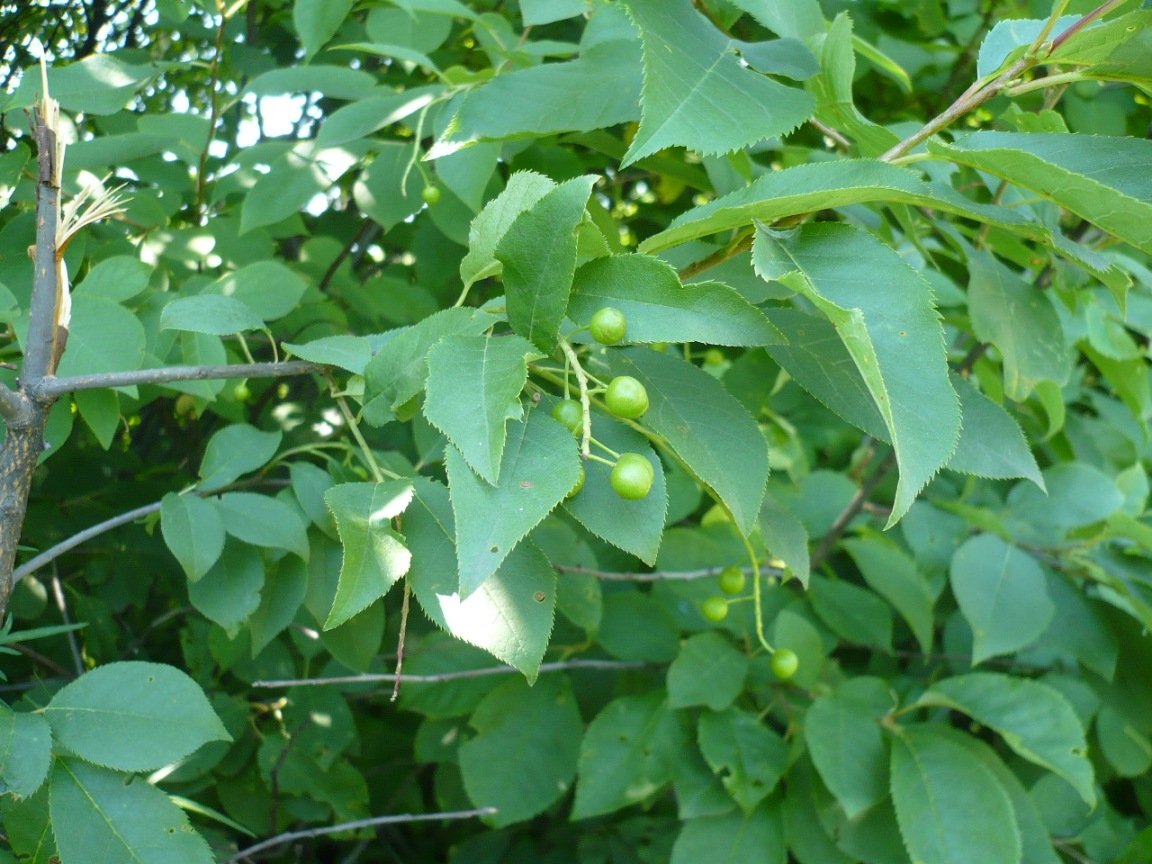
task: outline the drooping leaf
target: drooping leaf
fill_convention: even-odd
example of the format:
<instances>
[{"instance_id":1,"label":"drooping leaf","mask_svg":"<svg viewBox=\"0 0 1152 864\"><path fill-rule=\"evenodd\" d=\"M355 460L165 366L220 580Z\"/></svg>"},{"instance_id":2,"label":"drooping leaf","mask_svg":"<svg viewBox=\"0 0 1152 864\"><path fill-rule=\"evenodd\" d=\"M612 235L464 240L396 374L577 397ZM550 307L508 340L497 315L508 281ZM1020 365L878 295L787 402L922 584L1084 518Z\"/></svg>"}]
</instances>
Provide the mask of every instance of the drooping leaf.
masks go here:
<instances>
[{"instance_id":1,"label":"drooping leaf","mask_svg":"<svg viewBox=\"0 0 1152 864\"><path fill-rule=\"evenodd\" d=\"M956 450L947 465L949 469L978 476L997 479L1026 478L1044 490L1044 479L1019 425L1004 409L976 389L970 381L952 373L950 380L961 401L962 427Z\"/></svg>"},{"instance_id":2,"label":"drooping leaf","mask_svg":"<svg viewBox=\"0 0 1152 864\"><path fill-rule=\"evenodd\" d=\"M278 450L282 437L279 431L265 432L247 424L234 424L225 427L214 434L208 443L200 466L201 490L212 491L228 485L244 475L260 468L269 462Z\"/></svg>"},{"instance_id":3,"label":"drooping leaf","mask_svg":"<svg viewBox=\"0 0 1152 864\"><path fill-rule=\"evenodd\" d=\"M268 548L289 550L307 562L309 555L309 547L306 535L306 529L297 511L279 499L248 492L228 492L216 498L216 505L220 509L227 533L247 543Z\"/></svg>"},{"instance_id":4,"label":"drooping leaf","mask_svg":"<svg viewBox=\"0 0 1152 864\"><path fill-rule=\"evenodd\" d=\"M62 861L83 861L92 864L122 864L127 861L142 864L212 864L216 859L204 838L192 828L184 812L156 787L140 778L127 778L122 774L69 757L57 757L51 776L51 810L53 830Z\"/></svg>"},{"instance_id":5,"label":"drooping leaf","mask_svg":"<svg viewBox=\"0 0 1152 864\"><path fill-rule=\"evenodd\" d=\"M212 294L205 294L178 298L165 305L159 322L162 329L173 329L220 336L236 334L245 331L262 329L265 323L249 306L235 298Z\"/></svg>"},{"instance_id":6,"label":"drooping leaf","mask_svg":"<svg viewBox=\"0 0 1152 864\"><path fill-rule=\"evenodd\" d=\"M1152 158L1152 141L1131 137L1102 137L1094 135L983 131L970 134L952 145L932 140L928 150L936 155L989 173L1043 195L1068 210L1146 252L1152 252L1152 182L1141 168ZM1102 153L1108 154L1102 164Z\"/></svg>"},{"instance_id":7,"label":"drooping leaf","mask_svg":"<svg viewBox=\"0 0 1152 864\"><path fill-rule=\"evenodd\" d=\"M705 816L684 821L672 850L671 864L692 864L706 860L711 864L785 864L788 858L781 811L778 803L770 798L748 813L738 810L719 815Z\"/></svg>"},{"instance_id":8,"label":"drooping leaf","mask_svg":"<svg viewBox=\"0 0 1152 864\"><path fill-rule=\"evenodd\" d=\"M714 711L722 711L731 705L742 689L748 668L748 659L718 632L709 631L692 636L684 642L676 659L668 669L667 684L670 708L681 708L703 705Z\"/></svg>"},{"instance_id":9,"label":"drooping leaf","mask_svg":"<svg viewBox=\"0 0 1152 864\"><path fill-rule=\"evenodd\" d=\"M869 586L892 605L906 621L924 652L930 652L933 643L934 629L933 609L935 597L924 574L920 571L915 560L894 545L877 537L862 537L843 540L843 547L853 559Z\"/></svg>"},{"instance_id":10,"label":"drooping leaf","mask_svg":"<svg viewBox=\"0 0 1152 864\"><path fill-rule=\"evenodd\" d=\"M506 438L506 421L521 419L522 413L519 397L527 378L527 359L540 356L532 344L516 336L497 339L484 336L456 336L447 338L431 348L427 356L428 374L424 412L431 423L442 431L476 473L493 485L499 482L498 472Z\"/></svg>"},{"instance_id":11,"label":"drooping leaf","mask_svg":"<svg viewBox=\"0 0 1152 864\"><path fill-rule=\"evenodd\" d=\"M354 0L293 0L293 23L305 51L306 58L312 58L335 34L352 8Z\"/></svg>"},{"instance_id":12,"label":"drooping leaf","mask_svg":"<svg viewBox=\"0 0 1152 864\"><path fill-rule=\"evenodd\" d=\"M357 206L388 232L424 207L421 196L425 183L421 174L410 166L416 156L413 145L396 142L385 142L380 145L372 162L363 170L353 186L353 196Z\"/></svg>"},{"instance_id":13,"label":"drooping leaf","mask_svg":"<svg viewBox=\"0 0 1152 864\"><path fill-rule=\"evenodd\" d=\"M507 441L499 472L500 484L494 487L473 473L455 448L449 447L446 452L446 464L455 519L460 596L464 601L495 572L517 543L549 513L577 483L579 462L575 440L565 427L538 410L530 412L526 420L509 423Z\"/></svg>"},{"instance_id":14,"label":"drooping leaf","mask_svg":"<svg viewBox=\"0 0 1152 864\"><path fill-rule=\"evenodd\" d=\"M750 533L760 510L769 468L765 441L753 418L714 378L696 367L669 355L639 348L611 352L610 362L613 375L631 375L645 385L651 405L642 422L663 437L696 474L715 491L731 510L738 528L746 534Z\"/></svg>"},{"instance_id":15,"label":"drooping leaf","mask_svg":"<svg viewBox=\"0 0 1152 864\"><path fill-rule=\"evenodd\" d=\"M363 374L372 357L371 345L365 337L342 334L319 338L303 344L284 343L283 348L302 360L336 366L356 374Z\"/></svg>"},{"instance_id":16,"label":"drooping leaf","mask_svg":"<svg viewBox=\"0 0 1152 864\"><path fill-rule=\"evenodd\" d=\"M669 710L658 693L651 692L641 695L624 696L614 700L601 710L589 725L581 744L575 800L571 818L579 820L612 812L649 797L671 780L680 750L689 743L678 714Z\"/></svg>"},{"instance_id":17,"label":"drooping leaf","mask_svg":"<svg viewBox=\"0 0 1152 864\"><path fill-rule=\"evenodd\" d=\"M902 836L912 859L940 864L1019 864L1021 853L1021 839L1008 793L988 768L970 757L966 749L956 744L945 730L929 724L906 726L893 738L891 762L892 796Z\"/></svg>"},{"instance_id":18,"label":"drooping leaf","mask_svg":"<svg viewBox=\"0 0 1152 864\"><path fill-rule=\"evenodd\" d=\"M832 322L860 371L889 432L901 473L888 525L894 524L905 514L920 490L953 455L960 430L960 402L949 381L942 327L928 283L895 252L866 232L841 224L810 224L791 232L758 232L755 252L758 271L767 278L790 279Z\"/></svg>"},{"instance_id":19,"label":"drooping leaf","mask_svg":"<svg viewBox=\"0 0 1152 864\"><path fill-rule=\"evenodd\" d=\"M1096 799L1092 764L1088 758L1083 728L1074 710L1061 693L1041 682L997 673L978 672L937 681L919 700L922 704L941 705L965 713L981 724L998 732L1008 745L1022 757L1058 774L1074 786L1085 803L1094 807Z\"/></svg>"},{"instance_id":20,"label":"drooping leaf","mask_svg":"<svg viewBox=\"0 0 1152 864\"><path fill-rule=\"evenodd\" d=\"M804 525L794 512L782 505L772 493L768 491L765 495L760 511L758 523L765 545L771 555L782 561L791 573L803 587L807 588L810 576L809 535Z\"/></svg>"},{"instance_id":21,"label":"drooping leaf","mask_svg":"<svg viewBox=\"0 0 1152 864\"><path fill-rule=\"evenodd\" d=\"M413 488L409 481L386 481L373 483L346 483L334 486L325 493L324 499L334 516L344 552L338 585L332 607L324 624L324 630L330 630L344 623L380 598L408 571L412 557L401 538L392 528L391 521L404 512L412 500Z\"/></svg>"},{"instance_id":22,"label":"drooping leaf","mask_svg":"<svg viewBox=\"0 0 1152 864\"><path fill-rule=\"evenodd\" d=\"M199 686L184 673L170 666L149 662L127 661L106 664L86 673L57 692L43 711L56 739L76 755L92 763L123 771L151 770L186 757L208 741L232 740Z\"/></svg>"},{"instance_id":23,"label":"drooping leaf","mask_svg":"<svg viewBox=\"0 0 1152 864\"><path fill-rule=\"evenodd\" d=\"M334 185L344 173L354 166L364 154L365 147L352 144L342 147L323 147L309 140L299 142L270 163L268 172L261 175L247 193L240 211L240 234L262 227L274 225L299 213L316 197ZM288 284L251 282L251 290L260 292L265 303L285 304L290 293ZM258 270L274 268L287 273L299 281L284 265L274 261L261 261L247 266ZM288 313L269 316L247 296L237 295L256 310L264 320L272 320ZM305 285L299 284L300 293ZM295 301L288 305L289 312Z\"/></svg>"},{"instance_id":24,"label":"drooping leaf","mask_svg":"<svg viewBox=\"0 0 1152 864\"><path fill-rule=\"evenodd\" d=\"M223 549L225 540L225 528L218 509L211 503L195 495L180 495L169 493L162 498L161 525L162 534L166 543L191 581L197 581L216 563Z\"/></svg>"},{"instance_id":25,"label":"drooping leaf","mask_svg":"<svg viewBox=\"0 0 1152 864\"><path fill-rule=\"evenodd\" d=\"M549 179L532 171L517 171L511 176L505 189L487 204L471 223L469 231L469 250L460 264L460 274L466 289L480 279L500 273L502 265L496 256L497 245L519 216L537 203L557 185Z\"/></svg>"},{"instance_id":26,"label":"drooping leaf","mask_svg":"<svg viewBox=\"0 0 1152 864\"><path fill-rule=\"evenodd\" d=\"M260 554L253 546L226 538L224 549L219 558L200 579L188 585L189 599L193 606L207 618L223 627L231 636L235 636L249 617L259 606L265 578L265 566Z\"/></svg>"},{"instance_id":27,"label":"drooping leaf","mask_svg":"<svg viewBox=\"0 0 1152 864\"><path fill-rule=\"evenodd\" d=\"M308 580L307 564L295 557L285 557L266 576L258 607L253 611L248 620L248 627L251 635L252 657L256 656L280 633L294 621L306 595Z\"/></svg>"},{"instance_id":28,"label":"drooping leaf","mask_svg":"<svg viewBox=\"0 0 1152 864\"><path fill-rule=\"evenodd\" d=\"M18 798L13 795L6 795L0 798L0 813L3 817L7 842L22 864L57 864L59 857L52 829L50 815L49 786L43 783L37 793L27 798ZM16 858L7 864L15 864Z\"/></svg>"},{"instance_id":29,"label":"drooping leaf","mask_svg":"<svg viewBox=\"0 0 1152 864\"><path fill-rule=\"evenodd\" d=\"M479 733L460 747L459 758L465 788L476 807L493 806L498 810L492 821L498 827L529 819L547 808L568 791L575 775L583 730L583 724L570 683L563 675L547 675L530 687L524 680L513 680L492 691L477 707L469 722Z\"/></svg>"},{"instance_id":30,"label":"drooping leaf","mask_svg":"<svg viewBox=\"0 0 1152 864\"><path fill-rule=\"evenodd\" d=\"M739 64L732 41L719 32L686 0L629 0L625 8L640 30L644 49L644 85L641 98L642 116L640 127L621 165L625 166L668 147L681 145L708 155L735 151L769 137L784 135L809 118L815 105L811 97L803 91L790 88ZM750 103L762 106L756 113L746 110Z\"/></svg>"},{"instance_id":31,"label":"drooping leaf","mask_svg":"<svg viewBox=\"0 0 1152 864\"><path fill-rule=\"evenodd\" d=\"M13 711L6 705L0 702L0 782L6 791L25 799L34 794L48 775L52 759L52 730L43 715Z\"/></svg>"},{"instance_id":32,"label":"drooping leaf","mask_svg":"<svg viewBox=\"0 0 1152 864\"><path fill-rule=\"evenodd\" d=\"M575 230L582 220L595 177L584 176L562 183L518 215L496 245L494 255L502 263L509 322L515 331L548 354L554 349L559 328L566 312L577 260L577 239Z\"/></svg>"},{"instance_id":33,"label":"drooping leaf","mask_svg":"<svg viewBox=\"0 0 1152 864\"><path fill-rule=\"evenodd\" d=\"M853 818L888 795L888 754L882 731L877 721L895 708L893 695L883 680L871 677L859 677L848 680L831 693L817 698L805 716L804 736L813 762L826 786L837 798L849 818Z\"/></svg>"},{"instance_id":34,"label":"drooping leaf","mask_svg":"<svg viewBox=\"0 0 1152 864\"><path fill-rule=\"evenodd\" d=\"M1044 576L1034 557L991 534L981 534L966 541L954 555L950 575L953 592L973 632L973 663L977 664L990 657L1015 651L1031 643L1048 627L1055 610L1047 594Z\"/></svg>"},{"instance_id":35,"label":"drooping leaf","mask_svg":"<svg viewBox=\"0 0 1152 864\"><path fill-rule=\"evenodd\" d=\"M760 310L747 301L739 292L719 283L707 282L682 285L673 268L658 259L640 255L621 255L593 259L576 270L568 311L569 318L585 327L597 311L608 305L623 312L627 322L626 343L675 342L699 342L718 345L754 346L782 342L782 336Z\"/></svg>"},{"instance_id":36,"label":"drooping leaf","mask_svg":"<svg viewBox=\"0 0 1152 864\"><path fill-rule=\"evenodd\" d=\"M872 591L845 580L813 576L808 587L808 598L814 612L821 621L843 639L856 644L873 646L882 651L891 651L893 624L893 618L890 607Z\"/></svg>"},{"instance_id":37,"label":"drooping leaf","mask_svg":"<svg viewBox=\"0 0 1152 864\"><path fill-rule=\"evenodd\" d=\"M751 813L764 798L771 793L785 772L788 762L788 746L763 720L751 713L732 707L720 713L705 712L699 717L698 740L701 751L714 773L720 775L724 786L746 813Z\"/></svg>"}]
</instances>

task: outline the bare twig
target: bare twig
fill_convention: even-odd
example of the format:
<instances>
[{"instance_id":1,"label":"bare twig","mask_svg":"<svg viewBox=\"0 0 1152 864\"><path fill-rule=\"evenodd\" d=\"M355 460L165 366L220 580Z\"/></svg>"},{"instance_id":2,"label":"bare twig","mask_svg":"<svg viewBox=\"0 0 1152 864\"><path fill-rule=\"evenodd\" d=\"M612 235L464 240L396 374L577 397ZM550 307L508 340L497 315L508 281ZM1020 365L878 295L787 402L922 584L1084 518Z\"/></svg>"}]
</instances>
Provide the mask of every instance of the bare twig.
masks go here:
<instances>
[{"instance_id":1,"label":"bare twig","mask_svg":"<svg viewBox=\"0 0 1152 864\"><path fill-rule=\"evenodd\" d=\"M456 820L494 815L499 811L491 806L473 810L420 814L404 814L374 817L320 828L289 832L270 838L240 851L225 860L225 864L233 864L238 861L246 860L258 852L300 839L308 839L338 833L383 825L427 821Z\"/></svg>"},{"instance_id":2,"label":"bare twig","mask_svg":"<svg viewBox=\"0 0 1152 864\"><path fill-rule=\"evenodd\" d=\"M13 391L4 384L0 382L0 416L7 425L19 425L26 420L30 409L26 399L20 394Z\"/></svg>"},{"instance_id":3,"label":"bare twig","mask_svg":"<svg viewBox=\"0 0 1152 864\"><path fill-rule=\"evenodd\" d=\"M396 681L397 675L381 673L324 678L270 680L252 682L254 687L269 688L374 683L390 683ZM404 681L410 684L423 683L440 683L457 680L508 674L517 674L521 671L511 666L495 666L476 669L425 675L404 674ZM577 669L593 669L616 670L645 668L650 665L644 662L583 659L541 664L537 672L544 673Z\"/></svg>"},{"instance_id":4,"label":"bare twig","mask_svg":"<svg viewBox=\"0 0 1152 864\"><path fill-rule=\"evenodd\" d=\"M160 511L162 502L154 502L108 519L76 534L36 556L14 570L14 578L19 579L27 576L74 548L101 534L120 526Z\"/></svg>"},{"instance_id":5,"label":"bare twig","mask_svg":"<svg viewBox=\"0 0 1152 864\"><path fill-rule=\"evenodd\" d=\"M57 574L53 572L51 583L57 608L65 625L71 625L72 623L62 585ZM85 670L84 662L74 630L70 629L66 633L67 638L77 676L84 674Z\"/></svg>"},{"instance_id":6,"label":"bare twig","mask_svg":"<svg viewBox=\"0 0 1152 864\"><path fill-rule=\"evenodd\" d=\"M410 608L411 584L409 580L405 580L402 606L400 627L398 639L397 656L394 686L391 697L391 701L395 702L399 695L404 654L406 630Z\"/></svg>"},{"instance_id":7,"label":"bare twig","mask_svg":"<svg viewBox=\"0 0 1152 864\"><path fill-rule=\"evenodd\" d=\"M323 372L327 367L321 364L304 361L286 361L277 363L228 364L216 366L177 366L58 378L52 377L43 379L32 391L37 397L57 397L62 394L85 390L131 386L145 384L161 384L177 381L260 378L283 377Z\"/></svg>"},{"instance_id":8,"label":"bare twig","mask_svg":"<svg viewBox=\"0 0 1152 864\"><path fill-rule=\"evenodd\" d=\"M726 247L700 260L686 266L677 272L681 281L685 281L711 268L723 263L752 248L754 232L750 232L742 235Z\"/></svg>"}]
</instances>

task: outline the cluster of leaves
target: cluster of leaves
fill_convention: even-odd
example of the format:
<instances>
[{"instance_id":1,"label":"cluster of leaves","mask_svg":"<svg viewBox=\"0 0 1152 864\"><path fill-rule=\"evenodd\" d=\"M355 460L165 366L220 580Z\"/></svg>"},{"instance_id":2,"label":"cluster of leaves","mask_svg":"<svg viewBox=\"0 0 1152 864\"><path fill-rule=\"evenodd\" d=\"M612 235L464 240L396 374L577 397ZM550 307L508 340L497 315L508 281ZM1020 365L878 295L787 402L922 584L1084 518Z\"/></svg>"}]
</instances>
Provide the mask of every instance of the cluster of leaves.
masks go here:
<instances>
[{"instance_id":1,"label":"cluster of leaves","mask_svg":"<svg viewBox=\"0 0 1152 864\"><path fill-rule=\"evenodd\" d=\"M49 70L50 90L70 116L64 193L115 181L131 191L123 218L86 229L63 252L74 283L70 333L58 376L78 383L53 408L22 541L52 562L18 569L0 716L0 861L210 862L257 838L391 814L483 811L483 821L381 826L379 849L363 825L291 853L298 860L329 860L338 841L362 860L452 861L1024 864L1138 862L1152 854L1152 641L1152 518L1149 513L1152 165L1152 11L1134 0L1052 3L799 0L388 0L160 0L145 12L151 40ZM0 247L22 250L36 243L36 157L17 119L43 86L33 71L2 102L8 149L0 155ZM33 271L21 254L0 257L0 317L11 337L0 352L18 362L29 323ZM648 494L622 498L610 475L624 453L652 467ZM605 389L623 375L642 384L647 411L621 410ZM623 335L594 339L587 328L605 307L621 313ZM98 538L64 556L56 547L98 522ZM403 661L398 702L379 687ZM552 412L565 399L581 406L562 423Z\"/></svg>"}]
</instances>

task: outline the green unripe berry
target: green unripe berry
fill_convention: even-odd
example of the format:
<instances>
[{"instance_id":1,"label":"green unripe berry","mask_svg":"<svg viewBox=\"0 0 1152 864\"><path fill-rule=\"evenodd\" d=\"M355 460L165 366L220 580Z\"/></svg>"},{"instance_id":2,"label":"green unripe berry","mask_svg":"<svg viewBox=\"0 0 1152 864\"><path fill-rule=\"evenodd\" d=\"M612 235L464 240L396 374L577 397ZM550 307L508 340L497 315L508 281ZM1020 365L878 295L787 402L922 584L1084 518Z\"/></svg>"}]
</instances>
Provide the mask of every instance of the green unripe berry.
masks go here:
<instances>
[{"instance_id":1,"label":"green unripe berry","mask_svg":"<svg viewBox=\"0 0 1152 864\"><path fill-rule=\"evenodd\" d=\"M604 307L597 311L592 317L589 327L591 335L597 342L607 345L615 344L624 339L627 329L627 323L624 314L619 310L613 307Z\"/></svg>"},{"instance_id":2,"label":"green unripe berry","mask_svg":"<svg viewBox=\"0 0 1152 864\"><path fill-rule=\"evenodd\" d=\"M565 399L556 403L551 412L551 416L571 431L573 435L579 436L583 430L583 410L581 404L575 400Z\"/></svg>"},{"instance_id":3,"label":"green unripe berry","mask_svg":"<svg viewBox=\"0 0 1152 864\"><path fill-rule=\"evenodd\" d=\"M719 348L708 348L704 355L704 361L706 365L714 367L722 365L725 361L725 355Z\"/></svg>"},{"instance_id":4,"label":"green unripe berry","mask_svg":"<svg viewBox=\"0 0 1152 864\"><path fill-rule=\"evenodd\" d=\"M719 575L719 586L724 593L730 595L737 595L744 591L746 583L746 575L737 565L724 568Z\"/></svg>"},{"instance_id":5,"label":"green unripe berry","mask_svg":"<svg viewBox=\"0 0 1152 864\"><path fill-rule=\"evenodd\" d=\"M586 477L586 473L583 465L579 465L578 476L577 481L570 491L565 495L566 499L571 499L581 491L585 483Z\"/></svg>"},{"instance_id":6,"label":"green unripe berry","mask_svg":"<svg viewBox=\"0 0 1152 864\"><path fill-rule=\"evenodd\" d=\"M605 401L611 413L618 417L629 419L636 419L640 417L649 409L649 399L644 385L636 379L630 376L619 376L610 381L604 396Z\"/></svg>"},{"instance_id":7,"label":"green unripe berry","mask_svg":"<svg viewBox=\"0 0 1152 864\"><path fill-rule=\"evenodd\" d=\"M783 648L775 651L771 660L771 667L774 674L781 680L788 680L795 674L799 666L799 659L795 652L789 649Z\"/></svg>"},{"instance_id":8,"label":"green unripe berry","mask_svg":"<svg viewBox=\"0 0 1152 864\"><path fill-rule=\"evenodd\" d=\"M439 203L442 194L440 188L434 185L426 185L421 192L421 198L428 206L432 207Z\"/></svg>"},{"instance_id":9,"label":"green unripe berry","mask_svg":"<svg viewBox=\"0 0 1152 864\"><path fill-rule=\"evenodd\" d=\"M724 597L718 596L713 596L706 599L702 604L701 611L705 618L713 622L720 622L726 618L729 610L728 606L728 602Z\"/></svg>"},{"instance_id":10,"label":"green unripe berry","mask_svg":"<svg viewBox=\"0 0 1152 864\"><path fill-rule=\"evenodd\" d=\"M620 497L629 500L640 500L648 495L654 482L655 474L653 467L646 457L637 453L624 453L618 459L611 472L610 481L613 488Z\"/></svg>"}]
</instances>

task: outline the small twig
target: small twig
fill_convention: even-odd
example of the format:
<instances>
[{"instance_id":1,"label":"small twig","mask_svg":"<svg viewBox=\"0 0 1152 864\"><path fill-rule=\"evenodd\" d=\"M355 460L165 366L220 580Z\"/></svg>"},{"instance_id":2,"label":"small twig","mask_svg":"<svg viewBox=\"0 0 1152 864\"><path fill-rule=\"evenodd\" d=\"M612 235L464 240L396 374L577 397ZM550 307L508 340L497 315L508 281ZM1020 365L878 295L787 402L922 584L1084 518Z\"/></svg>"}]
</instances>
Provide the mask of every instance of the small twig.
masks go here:
<instances>
[{"instance_id":1,"label":"small twig","mask_svg":"<svg viewBox=\"0 0 1152 864\"><path fill-rule=\"evenodd\" d=\"M82 390L110 388L148 384L161 384L177 381L261 378L282 377L324 372L328 367L321 364L304 361L286 361L278 363L227 364L216 366L178 366L58 378L50 377L42 379L34 388L29 387L36 397L53 397Z\"/></svg>"},{"instance_id":2,"label":"small twig","mask_svg":"<svg viewBox=\"0 0 1152 864\"><path fill-rule=\"evenodd\" d=\"M65 625L71 625L72 621L68 612L66 600L60 580L54 569L51 580L55 603ZM69 629L66 634L73 660L77 676L83 675L85 671L83 658L73 629Z\"/></svg>"},{"instance_id":3,"label":"small twig","mask_svg":"<svg viewBox=\"0 0 1152 864\"><path fill-rule=\"evenodd\" d=\"M366 220L364 225L357 233L340 251L326 270L318 284L318 290L325 293L330 282L341 265L351 254L354 249L365 250L383 229L379 224L370 220ZM352 265L355 266L355 258Z\"/></svg>"},{"instance_id":4,"label":"small twig","mask_svg":"<svg viewBox=\"0 0 1152 864\"><path fill-rule=\"evenodd\" d=\"M394 674L366 674L325 678L268 680L253 682L252 687L270 688L394 682L399 677ZM476 669L425 675L405 675L404 680L410 684L421 683L440 683L457 680L484 677L494 675L517 674L521 671L511 666L494 666ZM539 674L574 669L595 669L616 670L645 668L650 665L644 662L583 659L576 659L566 661L542 664L538 670Z\"/></svg>"},{"instance_id":5,"label":"small twig","mask_svg":"<svg viewBox=\"0 0 1152 864\"><path fill-rule=\"evenodd\" d=\"M1099 18L1126 1L1127 0L1109 0L1088 13L1078 21L1068 27L1052 41L1052 50L1054 51L1070 38Z\"/></svg>"},{"instance_id":6,"label":"small twig","mask_svg":"<svg viewBox=\"0 0 1152 864\"><path fill-rule=\"evenodd\" d=\"M686 266L677 272L681 281L685 281L704 271L721 264L742 253L751 249L754 232L750 232L741 236L728 246L700 260Z\"/></svg>"},{"instance_id":7,"label":"small twig","mask_svg":"<svg viewBox=\"0 0 1152 864\"><path fill-rule=\"evenodd\" d=\"M591 426L591 407L588 384L588 378L574 350L566 340L561 337L560 344L565 356L566 362L570 364L577 378L579 390L582 415L581 456L586 461L590 456Z\"/></svg>"},{"instance_id":8,"label":"small twig","mask_svg":"<svg viewBox=\"0 0 1152 864\"><path fill-rule=\"evenodd\" d=\"M485 807L472 810L422 814L405 814L375 817L319 828L284 833L268 839L240 851L225 860L225 864L233 864L238 861L249 859L255 853L300 839L306 839L381 825L426 821L457 820L494 815L499 811L493 807Z\"/></svg>"},{"instance_id":9,"label":"small twig","mask_svg":"<svg viewBox=\"0 0 1152 864\"><path fill-rule=\"evenodd\" d=\"M43 552L15 569L13 575L16 580L27 576L74 548L95 537L115 528L160 511L162 502L156 502L118 515L82 531Z\"/></svg>"},{"instance_id":10,"label":"small twig","mask_svg":"<svg viewBox=\"0 0 1152 864\"><path fill-rule=\"evenodd\" d=\"M405 580L400 627L398 638L397 657L394 686L391 699L394 703L399 695L403 661L406 631L410 607L411 587L409 580Z\"/></svg>"},{"instance_id":11,"label":"small twig","mask_svg":"<svg viewBox=\"0 0 1152 864\"><path fill-rule=\"evenodd\" d=\"M814 128L844 150L850 150L852 146L851 142L837 130L812 117L808 122Z\"/></svg>"}]
</instances>

